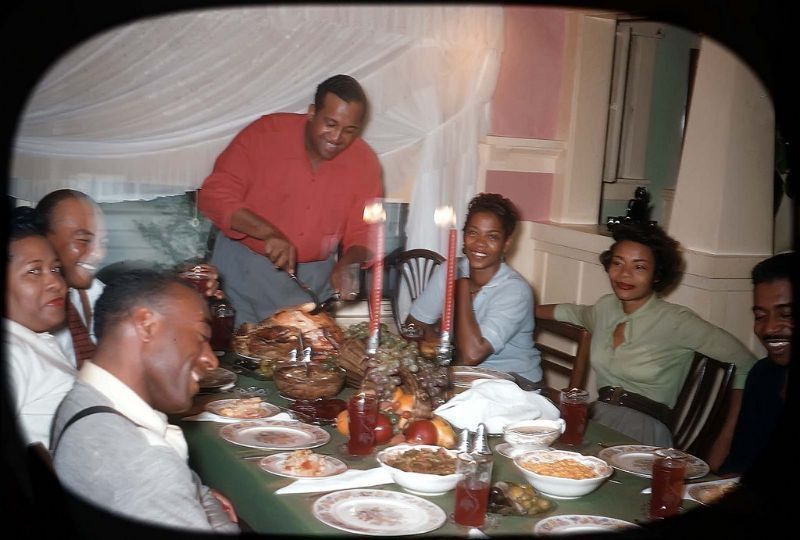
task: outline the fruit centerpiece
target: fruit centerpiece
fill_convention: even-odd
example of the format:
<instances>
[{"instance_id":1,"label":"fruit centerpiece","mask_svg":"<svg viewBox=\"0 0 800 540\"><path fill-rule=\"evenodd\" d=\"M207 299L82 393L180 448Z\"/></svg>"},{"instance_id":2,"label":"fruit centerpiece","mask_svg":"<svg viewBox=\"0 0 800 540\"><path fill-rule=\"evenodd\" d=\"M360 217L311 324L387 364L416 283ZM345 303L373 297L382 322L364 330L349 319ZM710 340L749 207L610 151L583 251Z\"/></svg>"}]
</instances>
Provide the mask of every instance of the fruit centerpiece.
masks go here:
<instances>
[{"instance_id":1,"label":"fruit centerpiece","mask_svg":"<svg viewBox=\"0 0 800 540\"><path fill-rule=\"evenodd\" d=\"M349 326L344 332L345 337L336 360L337 364L347 371L346 384L351 387L374 391L379 398L381 414L387 417L393 425L394 442L404 441L452 447L455 443L455 436L452 429L446 421L433 415L432 411L448 399L448 376L446 368L437 365L434 361L421 356L416 342L408 341L390 332L385 324L381 323L380 343L374 356L366 355L366 340L369 334L368 323L364 322ZM342 411L337 427L344 433L347 413Z\"/></svg>"},{"instance_id":2,"label":"fruit centerpiece","mask_svg":"<svg viewBox=\"0 0 800 540\"><path fill-rule=\"evenodd\" d=\"M391 333L386 324L381 324L379 345L374 355L366 355L366 343L369 333L369 323L362 322L342 330L327 313L311 314L312 303L285 308L257 324L245 323L237 330L233 342L237 354L260 359L260 373L274 379L283 395L301 405L306 401L331 399L341 387L342 376L347 386L376 392L380 403L382 432L378 444L386 438L426 444L437 444L450 447L455 444L455 437L448 423L440 418L434 417L432 411L448 399L449 383L447 369L420 354L418 344ZM346 409L337 416L337 426L342 432L346 431ZM304 347L310 347L310 363L301 362Z\"/></svg>"},{"instance_id":3,"label":"fruit centerpiece","mask_svg":"<svg viewBox=\"0 0 800 540\"><path fill-rule=\"evenodd\" d=\"M339 351L337 363L347 371L347 385L375 391L380 400L389 400L397 387L402 387L405 393L413 395L415 399L414 417L430 418L431 411L447 400L448 378L446 369L436 365L436 362L420 357L417 343L408 341L390 332L385 324L381 323L380 343L374 357L368 357L365 352L365 341L368 334L368 323L358 323L345 329L345 341Z\"/></svg>"}]
</instances>

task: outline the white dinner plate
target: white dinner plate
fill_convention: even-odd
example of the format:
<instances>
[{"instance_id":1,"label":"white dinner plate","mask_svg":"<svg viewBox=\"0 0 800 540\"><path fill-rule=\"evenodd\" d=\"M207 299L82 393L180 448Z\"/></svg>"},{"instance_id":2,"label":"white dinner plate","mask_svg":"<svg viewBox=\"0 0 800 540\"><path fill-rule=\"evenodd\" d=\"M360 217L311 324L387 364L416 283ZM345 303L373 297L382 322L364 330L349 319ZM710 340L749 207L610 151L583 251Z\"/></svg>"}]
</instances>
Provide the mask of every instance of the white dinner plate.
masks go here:
<instances>
[{"instance_id":1,"label":"white dinner plate","mask_svg":"<svg viewBox=\"0 0 800 540\"><path fill-rule=\"evenodd\" d=\"M231 371L221 367L217 367L206 372L206 373L198 382L201 390L205 390L218 389L224 386L234 383L237 379L237 375Z\"/></svg>"},{"instance_id":2,"label":"white dinner plate","mask_svg":"<svg viewBox=\"0 0 800 540\"><path fill-rule=\"evenodd\" d=\"M602 516L588 515L559 515L545 518L538 522L533 529L533 534L581 534L601 532L618 531L629 528L639 527L638 525L622 520Z\"/></svg>"},{"instance_id":3,"label":"white dinner plate","mask_svg":"<svg viewBox=\"0 0 800 540\"><path fill-rule=\"evenodd\" d=\"M323 462L322 470L316 474L308 474L296 473L285 468L285 461L291 452L285 452L264 457L259 463L260 468L265 471L277 475L292 478L320 478L332 476L340 474L346 471L348 467L344 462L334 457L322 454Z\"/></svg>"},{"instance_id":4,"label":"white dinner plate","mask_svg":"<svg viewBox=\"0 0 800 540\"><path fill-rule=\"evenodd\" d=\"M494 370L483 368L467 366L455 366L450 368L452 380L455 387L465 388L469 388L473 381L483 379L497 379L513 381L515 380L510 374Z\"/></svg>"},{"instance_id":5,"label":"white dinner plate","mask_svg":"<svg viewBox=\"0 0 800 540\"><path fill-rule=\"evenodd\" d=\"M652 478L652 465L655 458L654 451L660 448L656 446L638 445L620 445L603 449L598 453L599 457L618 470L646 478ZM689 479L700 478L709 473L709 466L702 460L694 456L687 454L688 457L685 478Z\"/></svg>"},{"instance_id":6,"label":"white dinner plate","mask_svg":"<svg viewBox=\"0 0 800 540\"><path fill-rule=\"evenodd\" d=\"M695 484L686 487L686 492L684 498L690 498L705 505L712 504L725 495L731 490L735 489L739 483L739 477L726 479Z\"/></svg>"},{"instance_id":7,"label":"white dinner plate","mask_svg":"<svg viewBox=\"0 0 800 540\"><path fill-rule=\"evenodd\" d=\"M515 458L523 453L535 450L545 450L552 449L549 447L535 444L513 445L512 444L505 442L495 445L495 451L503 456L513 460Z\"/></svg>"},{"instance_id":8,"label":"white dinner plate","mask_svg":"<svg viewBox=\"0 0 800 540\"><path fill-rule=\"evenodd\" d=\"M446 514L438 505L416 496L400 492L371 489L350 489L327 494L319 498L312 507L312 512L315 517L327 525L350 533L379 536L394 536L420 534L435 530L442 526L446 520Z\"/></svg>"},{"instance_id":9,"label":"white dinner plate","mask_svg":"<svg viewBox=\"0 0 800 540\"><path fill-rule=\"evenodd\" d=\"M330 436L323 428L295 421L263 420L257 420L229 424L221 428L219 432L221 437L231 443L247 447L274 450L293 450L317 447L326 443L330 440Z\"/></svg>"},{"instance_id":10,"label":"white dinner plate","mask_svg":"<svg viewBox=\"0 0 800 540\"><path fill-rule=\"evenodd\" d=\"M210 412L226 418L256 419L269 417L278 414L281 410L276 406L263 401L260 402L256 411L256 415L252 416L239 416L227 414L223 414L222 410L232 405L244 398L239 398L237 399L226 399L214 401L206 404L205 409Z\"/></svg>"}]
</instances>

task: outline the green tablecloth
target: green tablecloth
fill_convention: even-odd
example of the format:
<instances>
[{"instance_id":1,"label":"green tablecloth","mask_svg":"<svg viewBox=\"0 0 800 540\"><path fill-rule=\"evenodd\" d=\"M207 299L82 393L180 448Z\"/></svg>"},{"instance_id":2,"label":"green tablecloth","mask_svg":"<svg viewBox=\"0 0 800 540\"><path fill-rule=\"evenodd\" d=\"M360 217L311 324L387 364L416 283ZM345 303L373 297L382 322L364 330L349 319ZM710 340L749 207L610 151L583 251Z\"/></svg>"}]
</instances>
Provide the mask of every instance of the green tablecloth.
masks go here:
<instances>
[{"instance_id":1,"label":"green tablecloth","mask_svg":"<svg viewBox=\"0 0 800 540\"><path fill-rule=\"evenodd\" d=\"M208 486L215 488L230 498L243 520L257 532L278 535L317 535L348 534L323 524L312 515L311 506L319 494L298 494L276 495L275 491L295 480L270 474L260 469L257 459L245 460L244 456L265 455L273 452L234 445L222 439L217 433L224 424L206 421L178 421L185 434L190 449L190 464ZM586 514L607 516L633 522L646 520L649 495L640 494L641 490L649 486L649 480L616 470L611 478L619 483L607 481L595 491L578 499L566 500L552 499L556 507L546 513L531 517L500 516L496 525L483 531L490 536L530 533L537 521L545 517L562 514ZM583 446L568 449L595 456L602 448L598 442L610 445L636 442L604 426L589 422ZM346 439L333 426L326 426L332 437L326 445L316 448L316 452L336 456L354 469L368 469L379 465L373 457L352 460L340 450ZM525 483L525 479L509 459L495 452L493 479ZM272 381L257 380L240 374L236 386L265 388L266 400L285 407L289 403L279 396ZM429 534L464 536L468 529L448 522ZM452 491L444 495L426 498L451 514L455 495ZM197 396L195 409L199 411L205 402L230 396L217 394ZM395 483L374 488L402 491ZM503 439L491 437L489 442L492 448ZM683 509L696 505L691 501L683 500ZM222 367L231 367L223 362Z\"/></svg>"}]
</instances>

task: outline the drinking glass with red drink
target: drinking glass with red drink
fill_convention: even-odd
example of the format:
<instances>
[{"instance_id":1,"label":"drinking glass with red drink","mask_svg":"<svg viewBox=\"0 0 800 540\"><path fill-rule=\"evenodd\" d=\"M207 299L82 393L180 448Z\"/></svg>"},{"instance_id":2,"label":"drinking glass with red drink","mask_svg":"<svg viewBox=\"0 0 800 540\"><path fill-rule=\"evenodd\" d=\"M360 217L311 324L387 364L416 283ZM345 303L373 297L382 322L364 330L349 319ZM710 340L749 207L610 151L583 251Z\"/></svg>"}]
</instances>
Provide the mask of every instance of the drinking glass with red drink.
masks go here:
<instances>
[{"instance_id":1,"label":"drinking glass with red drink","mask_svg":"<svg viewBox=\"0 0 800 540\"><path fill-rule=\"evenodd\" d=\"M560 413L566 424L565 430L558 441L571 446L578 446L582 444L588 420L588 407L589 395L588 391L575 388L561 390L560 395Z\"/></svg>"},{"instance_id":2,"label":"drinking glass with red drink","mask_svg":"<svg viewBox=\"0 0 800 540\"><path fill-rule=\"evenodd\" d=\"M212 276L211 272L199 265L195 265L179 272L179 277L191 283L201 295L205 296L205 293L210 283Z\"/></svg>"},{"instance_id":3,"label":"drinking glass with red drink","mask_svg":"<svg viewBox=\"0 0 800 540\"><path fill-rule=\"evenodd\" d=\"M493 462L491 455L463 453L457 455L456 473L462 475L456 486L453 520L460 525L475 527L480 527L484 525L487 510Z\"/></svg>"},{"instance_id":4,"label":"drinking glass with red drink","mask_svg":"<svg viewBox=\"0 0 800 540\"><path fill-rule=\"evenodd\" d=\"M421 341L424 337L424 330L423 328L412 323L406 324L401 324L399 330L402 337L408 340L413 341Z\"/></svg>"},{"instance_id":5,"label":"drinking glass with red drink","mask_svg":"<svg viewBox=\"0 0 800 540\"><path fill-rule=\"evenodd\" d=\"M655 450L656 457L652 466L651 493L649 513L651 519L659 519L672 516L678 512L683 497L684 481L688 454L672 448Z\"/></svg>"},{"instance_id":6,"label":"drinking glass with red drink","mask_svg":"<svg viewBox=\"0 0 800 540\"><path fill-rule=\"evenodd\" d=\"M210 343L212 350L217 351L225 351L229 350L234 327L235 310L230 304L224 301L215 301L210 305L211 317L211 327L212 333Z\"/></svg>"},{"instance_id":7,"label":"drinking glass with red drink","mask_svg":"<svg viewBox=\"0 0 800 540\"><path fill-rule=\"evenodd\" d=\"M350 397L348 401L349 429L349 438L347 444L347 450L349 454L358 456L371 454L374 448L375 442L374 430L377 423L378 407L377 397L374 393L366 392L359 392Z\"/></svg>"}]
</instances>

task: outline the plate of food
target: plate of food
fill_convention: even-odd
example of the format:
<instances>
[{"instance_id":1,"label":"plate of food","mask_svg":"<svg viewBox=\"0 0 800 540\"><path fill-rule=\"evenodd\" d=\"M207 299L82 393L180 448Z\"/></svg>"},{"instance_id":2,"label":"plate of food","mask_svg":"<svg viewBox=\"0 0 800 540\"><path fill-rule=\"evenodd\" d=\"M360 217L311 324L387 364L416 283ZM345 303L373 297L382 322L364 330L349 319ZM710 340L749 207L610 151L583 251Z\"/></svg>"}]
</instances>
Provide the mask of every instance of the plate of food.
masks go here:
<instances>
[{"instance_id":1,"label":"plate of food","mask_svg":"<svg viewBox=\"0 0 800 540\"><path fill-rule=\"evenodd\" d=\"M320 427L294 421L266 420L253 420L229 424L221 428L219 432L221 437L231 443L246 447L273 450L293 450L318 447L327 443L330 439L330 434Z\"/></svg>"},{"instance_id":2,"label":"plate of food","mask_svg":"<svg viewBox=\"0 0 800 540\"><path fill-rule=\"evenodd\" d=\"M686 494L693 499L705 505L712 504L728 493L732 491L738 487L739 477L720 480L700 483L687 486L686 490Z\"/></svg>"},{"instance_id":3,"label":"plate of food","mask_svg":"<svg viewBox=\"0 0 800 540\"><path fill-rule=\"evenodd\" d=\"M602 516L590 515L574 515L561 515L548 517L543 519L536 524L533 530L533 534L540 534L544 535L551 534L559 535L564 534L578 534L582 533L587 534L605 532L618 532L627 529L640 527L633 523L619 519Z\"/></svg>"},{"instance_id":4,"label":"plate of food","mask_svg":"<svg viewBox=\"0 0 800 540\"><path fill-rule=\"evenodd\" d=\"M229 370L221 367L218 367L207 371L203 377L199 380L199 384L201 391L216 390L228 385L232 385L237 379L237 375Z\"/></svg>"},{"instance_id":5,"label":"plate of food","mask_svg":"<svg viewBox=\"0 0 800 540\"><path fill-rule=\"evenodd\" d=\"M307 448L290 452L285 452L264 457L259 463L260 468L265 471L280 476L295 478L322 478L337 475L346 471L348 467L345 463L334 457L315 453Z\"/></svg>"},{"instance_id":6,"label":"plate of food","mask_svg":"<svg viewBox=\"0 0 800 540\"><path fill-rule=\"evenodd\" d=\"M380 536L395 536L420 534L436 530L446 522L446 513L437 505L418 496L400 492L374 489L350 489L330 493L317 499L312 508L314 517L329 526L343 531L358 534Z\"/></svg>"},{"instance_id":7,"label":"plate of food","mask_svg":"<svg viewBox=\"0 0 800 540\"><path fill-rule=\"evenodd\" d=\"M265 418L279 413L280 409L276 406L266 402L262 401L260 397L228 399L213 401L205 405L205 409L210 412L226 418L251 419Z\"/></svg>"},{"instance_id":8,"label":"plate of food","mask_svg":"<svg viewBox=\"0 0 800 540\"><path fill-rule=\"evenodd\" d=\"M514 381L514 377L507 373L489 369L470 366L452 366L450 370L452 380L455 387L464 388L469 388L474 380L487 379L497 379Z\"/></svg>"},{"instance_id":9,"label":"plate of food","mask_svg":"<svg viewBox=\"0 0 800 540\"><path fill-rule=\"evenodd\" d=\"M621 445L602 449L597 456L616 469L645 478L652 478L652 466L655 456L654 452L660 448L656 446L638 445ZM710 472L709 466L700 458L687 454L688 458L686 468L685 479L701 478Z\"/></svg>"}]
</instances>

